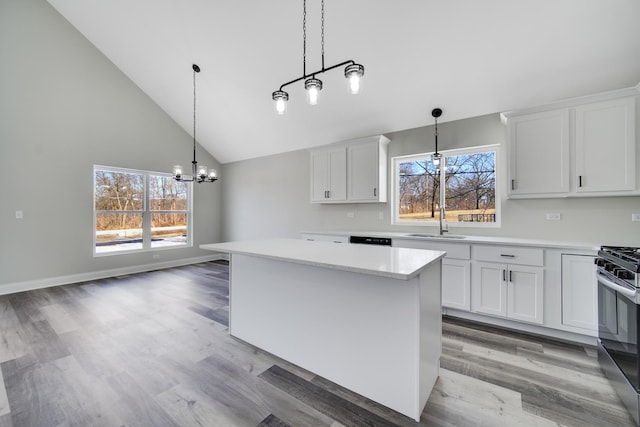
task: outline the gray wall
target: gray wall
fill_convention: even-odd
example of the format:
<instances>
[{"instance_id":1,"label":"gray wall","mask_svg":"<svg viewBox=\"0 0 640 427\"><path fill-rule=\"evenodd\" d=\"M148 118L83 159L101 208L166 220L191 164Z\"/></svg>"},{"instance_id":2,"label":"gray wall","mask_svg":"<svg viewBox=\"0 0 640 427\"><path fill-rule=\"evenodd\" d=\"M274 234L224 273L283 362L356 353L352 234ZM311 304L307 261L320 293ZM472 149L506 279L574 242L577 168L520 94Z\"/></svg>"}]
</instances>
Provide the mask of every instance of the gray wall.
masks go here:
<instances>
[{"instance_id":1,"label":"gray wall","mask_svg":"<svg viewBox=\"0 0 640 427\"><path fill-rule=\"evenodd\" d=\"M92 166L96 164L171 173L173 163L190 164L192 138L50 6L44 0L1 0L0 8L0 292L2 284L122 268L210 255L209 251L197 250L198 244L218 241L220 236L220 207L221 189L219 183L196 185L194 197L194 248L156 251L160 259L152 259L152 253L122 255L92 258L93 210ZM211 156L199 148L198 157L202 163L221 169ZM15 219L15 210L24 210L24 220Z\"/></svg>"},{"instance_id":2,"label":"gray wall","mask_svg":"<svg viewBox=\"0 0 640 427\"><path fill-rule=\"evenodd\" d=\"M390 223L391 204L363 204L321 205L309 203L309 153L302 150L294 152L224 165L223 202L223 240L233 240L270 237L298 237L301 231L326 230L337 230L413 232L430 232L434 229L422 227L395 226ZM475 228L449 227L452 233L478 235L530 238L574 242L640 245L640 223L631 221L631 212L640 212L640 196L622 197L529 200L506 200L506 132L498 114L439 124L439 146L441 150L500 143L498 163L498 183L501 194L500 203L502 220L500 228ZM390 138L389 157L433 151L433 125L419 128L385 134ZM561 212L561 221L547 221L547 212ZM354 218L347 218L347 212L354 212ZM380 211L384 217L383 221L378 219Z\"/></svg>"}]
</instances>

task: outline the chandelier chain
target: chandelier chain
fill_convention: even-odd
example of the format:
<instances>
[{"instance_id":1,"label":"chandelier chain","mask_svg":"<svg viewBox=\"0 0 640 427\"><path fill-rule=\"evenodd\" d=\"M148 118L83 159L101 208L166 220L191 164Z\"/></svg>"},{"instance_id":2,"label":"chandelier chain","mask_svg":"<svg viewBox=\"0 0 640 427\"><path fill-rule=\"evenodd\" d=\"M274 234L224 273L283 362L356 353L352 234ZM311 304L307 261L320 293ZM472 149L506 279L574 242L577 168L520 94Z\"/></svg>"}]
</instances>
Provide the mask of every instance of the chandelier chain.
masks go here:
<instances>
[{"instance_id":1,"label":"chandelier chain","mask_svg":"<svg viewBox=\"0 0 640 427\"><path fill-rule=\"evenodd\" d=\"M321 3L321 49L322 67L323 71L325 67L324 62L324 50L325 52L324 33L325 25L324 12L325 8L324 7L325 2L322 0Z\"/></svg>"},{"instance_id":2,"label":"chandelier chain","mask_svg":"<svg viewBox=\"0 0 640 427\"><path fill-rule=\"evenodd\" d=\"M306 9L306 0L304 0L303 3L303 76L306 76L306 14L307 16Z\"/></svg>"}]
</instances>

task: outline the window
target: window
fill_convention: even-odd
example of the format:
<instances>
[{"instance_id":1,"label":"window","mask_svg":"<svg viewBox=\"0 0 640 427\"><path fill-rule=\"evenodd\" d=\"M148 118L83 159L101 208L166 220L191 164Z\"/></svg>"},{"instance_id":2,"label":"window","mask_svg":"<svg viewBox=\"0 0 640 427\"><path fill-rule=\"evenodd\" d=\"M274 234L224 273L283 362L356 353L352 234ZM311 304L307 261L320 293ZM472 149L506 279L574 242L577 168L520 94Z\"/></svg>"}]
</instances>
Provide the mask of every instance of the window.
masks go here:
<instances>
[{"instance_id":1,"label":"window","mask_svg":"<svg viewBox=\"0 0 640 427\"><path fill-rule=\"evenodd\" d=\"M191 187L188 183L175 181L170 174L96 166L94 168L94 254L98 255L147 250L168 247L191 246L190 232L191 210Z\"/></svg>"},{"instance_id":2,"label":"window","mask_svg":"<svg viewBox=\"0 0 640 427\"><path fill-rule=\"evenodd\" d=\"M465 226L496 226L499 218L496 208L496 146L487 146L460 150L453 150L442 152L441 168L436 168L431 159L431 153L393 158L394 178L394 189L393 216L394 224L407 225L426 225L439 223L441 204L445 209L444 222Z\"/></svg>"}]
</instances>

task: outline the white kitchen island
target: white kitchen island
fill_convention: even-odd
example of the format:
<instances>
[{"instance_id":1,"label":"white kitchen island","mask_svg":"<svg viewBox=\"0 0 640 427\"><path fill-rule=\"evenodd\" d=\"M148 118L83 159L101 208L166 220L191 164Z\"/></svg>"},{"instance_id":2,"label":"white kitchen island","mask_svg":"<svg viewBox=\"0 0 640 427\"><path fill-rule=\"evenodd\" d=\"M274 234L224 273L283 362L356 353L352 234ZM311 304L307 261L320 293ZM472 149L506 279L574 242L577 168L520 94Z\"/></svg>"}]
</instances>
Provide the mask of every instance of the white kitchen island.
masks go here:
<instances>
[{"instance_id":1,"label":"white kitchen island","mask_svg":"<svg viewBox=\"0 0 640 427\"><path fill-rule=\"evenodd\" d=\"M201 245L203 249L230 254L230 334L418 421L439 374L439 360L441 353L441 260L446 252L362 245L346 245L290 239L255 240Z\"/></svg>"}]
</instances>

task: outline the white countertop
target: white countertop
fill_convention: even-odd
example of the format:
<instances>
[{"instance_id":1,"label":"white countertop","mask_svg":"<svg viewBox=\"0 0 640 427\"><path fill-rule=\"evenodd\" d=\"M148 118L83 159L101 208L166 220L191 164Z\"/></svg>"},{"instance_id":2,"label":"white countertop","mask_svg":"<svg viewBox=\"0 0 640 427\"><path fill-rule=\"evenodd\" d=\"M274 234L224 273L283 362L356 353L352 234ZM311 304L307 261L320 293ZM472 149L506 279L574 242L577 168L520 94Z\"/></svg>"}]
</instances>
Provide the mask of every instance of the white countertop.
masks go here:
<instances>
[{"instance_id":1,"label":"white countertop","mask_svg":"<svg viewBox=\"0 0 640 427\"><path fill-rule=\"evenodd\" d=\"M478 244L503 245L524 246L550 248L559 249L570 249L590 251L598 251L599 245L592 243L586 243L520 238L479 236L471 235L452 235L461 238L443 237L437 236L437 230L433 231L417 232L396 232L374 231L336 230L325 230L317 231L303 231L302 234L313 234L343 236L356 236L385 237L393 239L403 239L455 243ZM427 235L434 234L433 236L412 236L412 234L423 234Z\"/></svg>"},{"instance_id":2,"label":"white countertop","mask_svg":"<svg viewBox=\"0 0 640 427\"><path fill-rule=\"evenodd\" d=\"M201 249L233 254L235 253L341 270L387 277L395 279L408 280L416 276L423 270L443 257L447 252L416 249L363 245L338 245L331 242L313 242L297 239L270 239L266 240L240 241L200 245Z\"/></svg>"}]
</instances>

